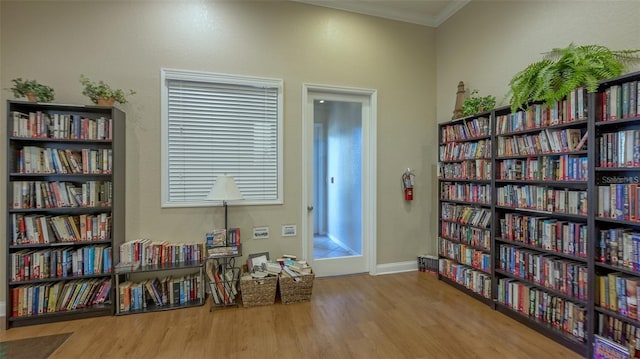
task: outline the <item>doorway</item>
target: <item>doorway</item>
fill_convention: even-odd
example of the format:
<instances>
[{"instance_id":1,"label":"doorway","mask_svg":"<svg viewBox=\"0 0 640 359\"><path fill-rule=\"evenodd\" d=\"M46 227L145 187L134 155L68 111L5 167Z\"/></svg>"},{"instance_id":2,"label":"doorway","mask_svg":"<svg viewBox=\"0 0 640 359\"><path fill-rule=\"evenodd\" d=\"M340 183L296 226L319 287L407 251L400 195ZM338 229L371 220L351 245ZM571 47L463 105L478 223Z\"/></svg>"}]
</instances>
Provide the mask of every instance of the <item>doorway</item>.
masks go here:
<instances>
[{"instance_id":1,"label":"doorway","mask_svg":"<svg viewBox=\"0 0 640 359\"><path fill-rule=\"evenodd\" d=\"M317 276L339 275L366 272L375 273L375 102L375 90L368 90L311 85L304 85L303 146L303 222L303 255L312 265Z\"/></svg>"}]
</instances>

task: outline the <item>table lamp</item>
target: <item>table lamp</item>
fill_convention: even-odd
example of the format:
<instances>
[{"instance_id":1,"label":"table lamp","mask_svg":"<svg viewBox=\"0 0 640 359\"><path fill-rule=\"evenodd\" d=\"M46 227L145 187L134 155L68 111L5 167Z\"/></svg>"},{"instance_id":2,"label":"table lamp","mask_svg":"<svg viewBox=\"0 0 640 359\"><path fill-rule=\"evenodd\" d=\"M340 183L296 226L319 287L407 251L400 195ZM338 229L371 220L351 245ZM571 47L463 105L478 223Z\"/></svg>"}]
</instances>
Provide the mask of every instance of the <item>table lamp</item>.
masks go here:
<instances>
[{"instance_id":1,"label":"table lamp","mask_svg":"<svg viewBox=\"0 0 640 359\"><path fill-rule=\"evenodd\" d=\"M240 200L244 198L238 189L232 176L224 175L222 176L218 176L211 190L205 199L212 201L222 201L225 209L225 230L228 230L227 224L228 226L227 217L228 211L227 209L228 205L227 201L234 200Z\"/></svg>"}]
</instances>

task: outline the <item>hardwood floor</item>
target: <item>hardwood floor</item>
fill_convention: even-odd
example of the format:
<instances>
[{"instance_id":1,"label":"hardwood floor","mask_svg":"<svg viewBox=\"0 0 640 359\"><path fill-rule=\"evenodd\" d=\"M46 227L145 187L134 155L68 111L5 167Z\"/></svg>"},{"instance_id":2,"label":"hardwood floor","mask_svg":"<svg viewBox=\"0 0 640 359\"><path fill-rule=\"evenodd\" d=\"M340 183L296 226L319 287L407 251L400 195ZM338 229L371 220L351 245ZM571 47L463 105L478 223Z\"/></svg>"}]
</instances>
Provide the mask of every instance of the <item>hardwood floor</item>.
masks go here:
<instances>
[{"instance_id":1,"label":"hardwood floor","mask_svg":"<svg viewBox=\"0 0 640 359\"><path fill-rule=\"evenodd\" d=\"M186 309L125 316L96 318L10 329L0 331L0 341L68 332L74 333L50 358L275 358L439 358L581 358L577 354L447 285L438 281L435 275L418 272L410 272L380 276L358 275L315 279L312 301L304 303L246 308L227 308L209 312L209 305Z\"/></svg>"}]
</instances>

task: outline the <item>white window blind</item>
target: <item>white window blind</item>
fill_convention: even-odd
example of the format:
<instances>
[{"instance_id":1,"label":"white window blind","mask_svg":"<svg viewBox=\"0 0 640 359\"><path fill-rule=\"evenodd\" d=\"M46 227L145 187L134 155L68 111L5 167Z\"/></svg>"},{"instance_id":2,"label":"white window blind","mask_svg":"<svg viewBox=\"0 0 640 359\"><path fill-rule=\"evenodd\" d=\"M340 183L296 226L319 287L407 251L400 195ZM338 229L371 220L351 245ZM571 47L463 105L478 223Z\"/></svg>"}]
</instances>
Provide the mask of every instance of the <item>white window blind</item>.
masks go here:
<instances>
[{"instance_id":1,"label":"white window blind","mask_svg":"<svg viewBox=\"0 0 640 359\"><path fill-rule=\"evenodd\" d=\"M163 205L168 206L188 206L211 205L203 200L212 187L217 176L227 174L233 177L244 198L243 204L268 204L281 203L281 112L282 82L278 80L263 79L225 75L167 70L163 70L163 100L166 96L166 111L165 134L166 148L163 152L166 167Z\"/></svg>"}]
</instances>

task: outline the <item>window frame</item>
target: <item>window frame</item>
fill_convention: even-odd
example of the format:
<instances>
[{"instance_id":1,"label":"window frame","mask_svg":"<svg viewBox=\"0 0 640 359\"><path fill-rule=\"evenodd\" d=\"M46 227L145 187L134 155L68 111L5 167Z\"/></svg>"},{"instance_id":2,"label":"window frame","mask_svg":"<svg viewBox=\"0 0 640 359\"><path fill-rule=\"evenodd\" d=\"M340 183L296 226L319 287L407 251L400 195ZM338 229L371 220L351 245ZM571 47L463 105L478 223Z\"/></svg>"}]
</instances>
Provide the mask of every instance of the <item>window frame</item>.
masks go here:
<instances>
[{"instance_id":1,"label":"window frame","mask_svg":"<svg viewBox=\"0 0 640 359\"><path fill-rule=\"evenodd\" d=\"M277 198L264 200L246 199L241 201L242 205L278 205L284 203L283 184L283 96L284 88L282 79L227 74L165 68L161 68L161 193L161 208L174 208L207 207L222 205L222 201L206 201L203 196L202 201L188 201L182 202L170 201L169 186L169 100L168 81L177 80L251 86L260 86L277 88L277 113L276 148L277 154L276 164L277 168L276 179Z\"/></svg>"}]
</instances>

